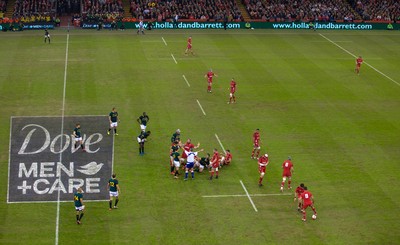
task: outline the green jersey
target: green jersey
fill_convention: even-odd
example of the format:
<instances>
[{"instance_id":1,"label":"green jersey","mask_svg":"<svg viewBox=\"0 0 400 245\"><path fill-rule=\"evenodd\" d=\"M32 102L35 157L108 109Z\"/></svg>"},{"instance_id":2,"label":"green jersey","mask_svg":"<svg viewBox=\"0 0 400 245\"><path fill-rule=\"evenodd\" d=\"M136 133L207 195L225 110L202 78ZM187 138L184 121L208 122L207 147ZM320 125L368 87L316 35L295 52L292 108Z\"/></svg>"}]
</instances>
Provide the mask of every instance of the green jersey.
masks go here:
<instances>
[{"instance_id":1,"label":"green jersey","mask_svg":"<svg viewBox=\"0 0 400 245\"><path fill-rule=\"evenodd\" d=\"M109 115L111 122L117 122L118 120L118 112L115 111L111 111Z\"/></svg>"},{"instance_id":2,"label":"green jersey","mask_svg":"<svg viewBox=\"0 0 400 245\"><path fill-rule=\"evenodd\" d=\"M76 207L81 207L82 205L83 194L78 192L77 191L74 195L74 203Z\"/></svg>"},{"instance_id":3,"label":"green jersey","mask_svg":"<svg viewBox=\"0 0 400 245\"><path fill-rule=\"evenodd\" d=\"M81 136L81 129L77 127L74 129L74 134L76 138L80 138Z\"/></svg>"},{"instance_id":4,"label":"green jersey","mask_svg":"<svg viewBox=\"0 0 400 245\"><path fill-rule=\"evenodd\" d=\"M180 133L174 133L171 138L171 141L172 143L176 141L180 141Z\"/></svg>"},{"instance_id":5,"label":"green jersey","mask_svg":"<svg viewBox=\"0 0 400 245\"><path fill-rule=\"evenodd\" d=\"M109 183L109 190L112 192L116 192L118 191L117 187L118 183L118 180L116 179L111 178L108 183Z\"/></svg>"},{"instance_id":6,"label":"green jersey","mask_svg":"<svg viewBox=\"0 0 400 245\"><path fill-rule=\"evenodd\" d=\"M176 152L171 153L171 157L172 157L174 161L178 161L179 163L179 159L180 153L175 151Z\"/></svg>"}]
</instances>

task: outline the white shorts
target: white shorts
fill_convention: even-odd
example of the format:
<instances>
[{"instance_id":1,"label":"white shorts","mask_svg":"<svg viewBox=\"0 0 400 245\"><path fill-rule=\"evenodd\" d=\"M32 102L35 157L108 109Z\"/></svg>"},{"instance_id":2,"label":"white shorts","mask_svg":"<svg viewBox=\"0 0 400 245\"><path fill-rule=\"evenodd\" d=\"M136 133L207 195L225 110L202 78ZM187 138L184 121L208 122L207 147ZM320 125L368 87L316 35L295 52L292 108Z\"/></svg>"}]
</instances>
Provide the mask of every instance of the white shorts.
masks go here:
<instances>
[{"instance_id":1,"label":"white shorts","mask_svg":"<svg viewBox=\"0 0 400 245\"><path fill-rule=\"evenodd\" d=\"M82 141L82 137L75 137L75 142L77 142Z\"/></svg>"},{"instance_id":2,"label":"white shorts","mask_svg":"<svg viewBox=\"0 0 400 245\"><path fill-rule=\"evenodd\" d=\"M84 205L78 207L76 206L75 205L75 210L78 211L83 211L85 207Z\"/></svg>"},{"instance_id":3,"label":"white shorts","mask_svg":"<svg viewBox=\"0 0 400 245\"><path fill-rule=\"evenodd\" d=\"M118 197L118 191L115 192L109 191L109 196L112 197Z\"/></svg>"},{"instance_id":4,"label":"white shorts","mask_svg":"<svg viewBox=\"0 0 400 245\"><path fill-rule=\"evenodd\" d=\"M50 35L46 35L43 37L47 38L50 38Z\"/></svg>"},{"instance_id":5,"label":"white shorts","mask_svg":"<svg viewBox=\"0 0 400 245\"><path fill-rule=\"evenodd\" d=\"M110 125L111 128L119 126L118 125L118 123L116 122L111 122Z\"/></svg>"},{"instance_id":6,"label":"white shorts","mask_svg":"<svg viewBox=\"0 0 400 245\"><path fill-rule=\"evenodd\" d=\"M146 125L140 124L140 127L142 131L145 131L146 129Z\"/></svg>"},{"instance_id":7,"label":"white shorts","mask_svg":"<svg viewBox=\"0 0 400 245\"><path fill-rule=\"evenodd\" d=\"M145 139L140 139L138 136L137 139L138 143L142 143L145 142Z\"/></svg>"},{"instance_id":8,"label":"white shorts","mask_svg":"<svg viewBox=\"0 0 400 245\"><path fill-rule=\"evenodd\" d=\"M178 161L173 161L175 167L178 168L180 167L180 162Z\"/></svg>"}]
</instances>

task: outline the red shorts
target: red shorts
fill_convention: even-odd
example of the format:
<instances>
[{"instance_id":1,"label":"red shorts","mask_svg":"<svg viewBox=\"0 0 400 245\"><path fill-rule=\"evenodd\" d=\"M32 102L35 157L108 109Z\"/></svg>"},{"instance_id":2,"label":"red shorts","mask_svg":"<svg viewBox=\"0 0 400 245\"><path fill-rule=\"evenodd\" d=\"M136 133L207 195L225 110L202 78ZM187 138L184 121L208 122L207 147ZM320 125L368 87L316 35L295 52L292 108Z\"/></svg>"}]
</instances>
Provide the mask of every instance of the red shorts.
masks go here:
<instances>
[{"instance_id":1,"label":"red shorts","mask_svg":"<svg viewBox=\"0 0 400 245\"><path fill-rule=\"evenodd\" d=\"M235 92L235 90L230 90L230 93L234 94Z\"/></svg>"},{"instance_id":2,"label":"red shorts","mask_svg":"<svg viewBox=\"0 0 400 245\"><path fill-rule=\"evenodd\" d=\"M291 175L292 175L290 171L284 171L282 177L291 177Z\"/></svg>"},{"instance_id":3,"label":"red shorts","mask_svg":"<svg viewBox=\"0 0 400 245\"><path fill-rule=\"evenodd\" d=\"M217 160L217 162L212 164L212 168L218 168L219 167L219 163Z\"/></svg>"},{"instance_id":4,"label":"red shorts","mask_svg":"<svg viewBox=\"0 0 400 245\"><path fill-rule=\"evenodd\" d=\"M307 207L314 205L311 203L304 203L303 206L304 211Z\"/></svg>"},{"instance_id":5,"label":"red shorts","mask_svg":"<svg viewBox=\"0 0 400 245\"><path fill-rule=\"evenodd\" d=\"M266 166L259 166L259 172L261 173L265 173L266 171Z\"/></svg>"},{"instance_id":6,"label":"red shorts","mask_svg":"<svg viewBox=\"0 0 400 245\"><path fill-rule=\"evenodd\" d=\"M192 45L187 45L187 49L191 49L192 47Z\"/></svg>"}]
</instances>

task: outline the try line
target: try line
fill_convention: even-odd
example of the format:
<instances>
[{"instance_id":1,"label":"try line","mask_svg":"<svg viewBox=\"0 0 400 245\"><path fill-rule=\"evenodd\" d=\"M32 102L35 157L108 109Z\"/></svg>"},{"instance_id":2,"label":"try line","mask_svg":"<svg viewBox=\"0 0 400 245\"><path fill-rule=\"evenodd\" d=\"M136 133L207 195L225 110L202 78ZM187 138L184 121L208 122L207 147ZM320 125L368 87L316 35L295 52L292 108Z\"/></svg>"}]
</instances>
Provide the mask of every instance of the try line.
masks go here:
<instances>
[{"instance_id":1,"label":"try line","mask_svg":"<svg viewBox=\"0 0 400 245\"><path fill-rule=\"evenodd\" d=\"M60 135L64 135L64 122L65 112L66 92L67 75L68 63L69 42L69 34L67 34L66 48L65 55L64 75L63 82L63 95L62 99L61 118L61 124ZM55 245L58 245L59 241L59 235L60 205L60 196L61 188L58 188L57 199L57 209L56 220L55 241ZM63 137L61 137L60 140L60 149L62 149L63 145ZM60 152L59 158L59 162L62 162L62 152ZM59 176L59 181L61 184L61 173Z\"/></svg>"},{"instance_id":2,"label":"try line","mask_svg":"<svg viewBox=\"0 0 400 245\"><path fill-rule=\"evenodd\" d=\"M342 50L355 58L357 58L357 56L353 54L349 51L342 47L338 44L328 38L322 34L319 33L319 35L328 41L336 46ZM365 64L377 72L399 86L400 86L400 83L396 81L382 72L377 69L368 63L364 61Z\"/></svg>"}]
</instances>

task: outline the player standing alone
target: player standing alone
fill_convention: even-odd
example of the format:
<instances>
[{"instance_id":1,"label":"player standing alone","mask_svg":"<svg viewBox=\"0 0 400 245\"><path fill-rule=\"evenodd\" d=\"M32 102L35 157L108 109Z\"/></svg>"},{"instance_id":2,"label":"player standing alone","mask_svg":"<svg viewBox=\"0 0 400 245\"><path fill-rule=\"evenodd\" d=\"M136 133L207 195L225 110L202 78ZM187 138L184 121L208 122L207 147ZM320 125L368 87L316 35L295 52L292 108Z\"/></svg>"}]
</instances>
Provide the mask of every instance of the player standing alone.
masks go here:
<instances>
[{"instance_id":1,"label":"player standing alone","mask_svg":"<svg viewBox=\"0 0 400 245\"><path fill-rule=\"evenodd\" d=\"M304 187L304 191L301 195L302 203L302 210L303 216L302 221L306 221L306 211L307 207L311 207L313 211L315 216L317 215L316 210L313 204L314 203L313 196L307 189L307 187Z\"/></svg>"},{"instance_id":2,"label":"player standing alone","mask_svg":"<svg viewBox=\"0 0 400 245\"><path fill-rule=\"evenodd\" d=\"M112 174L112 178L109 179L108 183L110 200L109 201L109 209L111 212L112 208L112 203L114 196L115 198L115 203L113 208L116 209L117 209L117 205L119 200L119 197L120 189L118 181L116 178L116 173Z\"/></svg>"},{"instance_id":3,"label":"player standing alone","mask_svg":"<svg viewBox=\"0 0 400 245\"><path fill-rule=\"evenodd\" d=\"M236 99L235 95L236 89L236 83L234 79L233 77L230 83L230 96L228 104L232 103L236 103Z\"/></svg>"},{"instance_id":4,"label":"player standing alone","mask_svg":"<svg viewBox=\"0 0 400 245\"><path fill-rule=\"evenodd\" d=\"M293 171L293 164L291 161L291 157L289 156L287 160L283 162L282 166L283 170L282 180L281 185L280 191L283 192L285 181L286 183L286 179L288 179L288 189L291 189L291 178Z\"/></svg>"},{"instance_id":5,"label":"player standing alone","mask_svg":"<svg viewBox=\"0 0 400 245\"><path fill-rule=\"evenodd\" d=\"M217 74L215 74L212 70L211 68L205 75L205 78L207 78L208 88L207 87L207 92L211 93L212 91L212 85L214 75L216 77L218 77Z\"/></svg>"},{"instance_id":6,"label":"player standing alone","mask_svg":"<svg viewBox=\"0 0 400 245\"><path fill-rule=\"evenodd\" d=\"M48 39L48 41L49 45L51 41L50 36L50 35L47 29L45 29L44 42L46 43Z\"/></svg>"},{"instance_id":7,"label":"player standing alone","mask_svg":"<svg viewBox=\"0 0 400 245\"><path fill-rule=\"evenodd\" d=\"M259 129L255 129L257 130L253 133L253 148L251 158L253 159L257 159L259 155L260 149L260 136Z\"/></svg>"},{"instance_id":8,"label":"player standing alone","mask_svg":"<svg viewBox=\"0 0 400 245\"><path fill-rule=\"evenodd\" d=\"M185 51L185 55L188 55L189 51L193 56L194 54L192 48L192 38L193 37L189 36L187 42L187 47Z\"/></svg>"},{"instance_id":9,"label":"player standing alone","mask_svg":"<svg viewBox=\"0 0 400 245\"><path fill-rule=\"evenodd\" d=\"M77 123L75 127L73 133L74 138L75 136L75 148L79 147L80 144L81 147L83 152L85 152L86 151L82 140L81 129L81 127L79 123Z\"/></svg>"},{"instance_id":10,"label":"player standing alone","mask_svg":"<svg viewBox=\"0 0 400 245\"><path fill-rule=\"evenodd\" d=\"M359 74L361 65L363 62L363 60L361 56L359 56L356 60L356 64L355 71L358 76Z\"/></svg>"},{"instance_id":11,"label":"player standing alone","mask_svg":"<svg viewBox=\"0 0 400 245\"><path fill-rule=\"evenodd\" d=\"M81 224L81 220L84 214L84 210L85 206L83 204L83 196L82 192L83 192L82 188L79 187L75 193L74 194L74 202L76 213L76 221L78 225Z\"/></svg>"},{"instance_id":12,"label":"player standing alone","mask_svg":"<svg viewBox=\"0 0 400 245\"><path fill-rule=\"evenodd\" d=\"M260 188L262 186L262 182L266 171L266 167L268 164L269 163L268 154L265 154L259 158L258 161L259 171L260 175L258 184L259 184Z\"/></svg>"},{"instance_id":13,"label":"player standing alone","mask_svg":"<svg viewBox=\"0 0 400 245\"><path fill-rule=\"evenodd\" d=\"M117 112L115 107L113 107L111 112L109 114L109 126L110 124L107 134L109 135L112 129L114 129L114 134L117 135L118 135L117 131L118 121L119 121L118 116L118 112Z\"/></svg>"},{"instance_id":14,"label":"player standing alone","mask_svg":"<svg viewBox=\"0 0 400 245\"><path fill-rule=\"evenodd\" d=\"M141 34L145 35L143 34L145 34L144 31L144 25L143 20L141 17L139 24L138 31L137 29L137 33L138 35L141 31Z\"/></svg>"}]
</instances>

